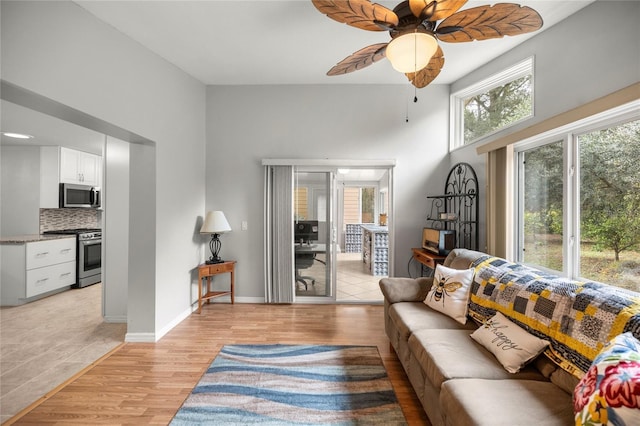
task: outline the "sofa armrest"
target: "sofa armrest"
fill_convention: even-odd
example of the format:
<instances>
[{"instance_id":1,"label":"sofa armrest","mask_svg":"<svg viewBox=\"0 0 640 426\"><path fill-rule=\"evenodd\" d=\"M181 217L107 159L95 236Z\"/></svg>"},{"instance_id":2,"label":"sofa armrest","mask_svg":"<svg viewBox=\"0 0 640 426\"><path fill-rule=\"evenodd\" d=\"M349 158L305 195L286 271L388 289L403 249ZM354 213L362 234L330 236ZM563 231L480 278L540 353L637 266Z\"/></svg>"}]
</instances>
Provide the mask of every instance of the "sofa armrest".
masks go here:
<instances>
[{"instance_id":1,"label":"sofa armrest","mask_svg":"<svg viewBox=\"0 0 640 426\"><path fill-rule=\"evenodd\" d=\"M433 281L433 277L426 277L417 279L407 278L384 278L379 281L379 285L384 296L390 303L405 302L422 302L425 298L432 285Z\"/></svg>"}]
</instances>

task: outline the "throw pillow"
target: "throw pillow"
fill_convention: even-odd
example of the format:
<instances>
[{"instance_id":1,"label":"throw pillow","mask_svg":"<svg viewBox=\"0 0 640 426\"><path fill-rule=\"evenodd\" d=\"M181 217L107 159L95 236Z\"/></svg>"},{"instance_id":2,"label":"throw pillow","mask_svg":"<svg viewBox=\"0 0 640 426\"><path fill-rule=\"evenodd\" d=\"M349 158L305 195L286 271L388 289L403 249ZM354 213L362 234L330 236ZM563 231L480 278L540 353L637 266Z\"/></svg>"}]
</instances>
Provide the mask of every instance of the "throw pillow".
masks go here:
<instances>
[{"instance_id":1,"label":"throw pillow","mask_svg":"<svg viewBox=\"0 0 640 426\"><path fill-rule=\"evenodd\" d=\"M511 321L500 312L496 312L494 316L484 322L484 324L470 335L476 341L492 353L508 372L512 373L516 373L528 362L532 360L540 354L549 344L549 342L532 335Z\"/></svg>"},{"instance_id":2,"label":"throw pillow","mask_svg":"<svg viewBox=\"0 0 640 426\"><path fill-rule=\"evenodd\" d=\"M640 425L640 342L633 336L631 331L617 336L606 346L594 360L590 368L575 388L573 397L576 425Z\"/></svg>"},{"instance_id":3,"label":"throw pillow","mask_svg":"<svg viewBox=\"0 0 640 426\"><path fill-rule=\"evenodd\" d=\"M474 269L461 270L449 268L438 264L435 270L433 284L424 301L424 303L433 309L443 313L449 316L462 324L466 324L468 309L469 295L474 272Z\"/></svg>"}]
</instances>

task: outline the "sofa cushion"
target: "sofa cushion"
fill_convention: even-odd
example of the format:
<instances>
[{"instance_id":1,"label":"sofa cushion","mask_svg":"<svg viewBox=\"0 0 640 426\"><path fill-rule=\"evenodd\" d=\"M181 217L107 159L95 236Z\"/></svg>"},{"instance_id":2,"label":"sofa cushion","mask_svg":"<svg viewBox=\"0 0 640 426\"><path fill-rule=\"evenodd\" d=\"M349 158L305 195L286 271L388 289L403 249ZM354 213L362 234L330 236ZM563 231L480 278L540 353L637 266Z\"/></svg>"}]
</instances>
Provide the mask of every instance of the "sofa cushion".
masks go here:
<instances>
[{"instance_id":1,"label":"sofa cushion","mask_svg":"<svg viewBox=\"0 0 640 426\"><path fill-rule=\"evenodd\" d=\"M473 279L474 269L469 269L461 270L449 268L438 264L435 270L433 284L424 301L427 306L448 316L454 319L461 324L465 324L467 320L468 305L470 288Z\"/></svg>"},{"instance_id":2,"label":"sofa cushion","mask_svg":"<svg viewBox=\"0 0 640 426\"><path fill-rule=\"evenodd\" d=\"M595 359L587 373L580 381L574 392L574 406L576 413L575 424L598 425L611 423L617 425L640 425L640 342L633 337L632 333L628 332L617 336L603 350Z\"/></svg>"},{"instance_id":3,"label":"sofa cushion","mask_svg":"<svg viewBox=\"0 0 640 426\"><path fill-rule=\"evenodd\" d=\"M552 425L565 426L574 424L571 396L549 382L530 380L498 380L476 379L460 379L445 382L442 386L440 396L440 404L445 423L450 426L469 425L513 426L518 425Z\"/></svg>"},{"instance_id":4,"label":"sofa cushion","mask_svg":"<svg viewBox=\"0 0 640 426\"><path fill-rule=\"evenodd\" d=\"M405 341L408 340L411 333L423 329L467 329L472 330L476 328L475 324L471 322L465 325L460 324L451 318L438 312L434 311L421 302L403 302L390 305L389 310L389 316L400 333L400 338Z\"/></svg>"},{"instance_id":5,"label":"sofa cushion","mask_svg":"<svg viewBox=\"0 0 640 426\"><path fill-rule=\"evenodd\" d=\"M386 300L391 304L401 302L413 302L422 301L425 297L431 286L433 279L429 277L415 279L409 278L397 278L384 278L379 281L379 286Z\"/></svg>"},{"instance_id":6,"label":"sofa cushion","mask_svg":"<svg viewBox=\"0 0 640 426\"><path fill-rule=\"evenodd\" d=\"M432 385L438 388L447 380L462 378L509 379L515 378L537 380L546 380L532 365L526 367L516 374L508 373L490 352L474 342L470 337L471 330L456 330L432 329L415 331L409 338L409 350L418 361Z\"/></svg>"},{"instance_id":7,"label":"sofa cushion","mask_svg":"<svg viewBox=\"0 0 640 426\"><path fill-rule=\"evenodd\" d=\"M483 325L471 334L471 338L480 344L494 355L509 373L516 373L527 363L539 355L549 344L549 342L532 335L509 320L498 311L493 317L485 321Z\"/></svg>"},{"instance_id":8,"label":"sofa cushion","mask_svg":"<svg viewBox=\"0 0 640 426\"><path fill-rule=\"evenodd\" d=\"M579 382L579 379L574 376L561 368L557 368L549 377L550 381L557 386L569 394L572 395L575 389Z\"/></svg>"}]
</instances>

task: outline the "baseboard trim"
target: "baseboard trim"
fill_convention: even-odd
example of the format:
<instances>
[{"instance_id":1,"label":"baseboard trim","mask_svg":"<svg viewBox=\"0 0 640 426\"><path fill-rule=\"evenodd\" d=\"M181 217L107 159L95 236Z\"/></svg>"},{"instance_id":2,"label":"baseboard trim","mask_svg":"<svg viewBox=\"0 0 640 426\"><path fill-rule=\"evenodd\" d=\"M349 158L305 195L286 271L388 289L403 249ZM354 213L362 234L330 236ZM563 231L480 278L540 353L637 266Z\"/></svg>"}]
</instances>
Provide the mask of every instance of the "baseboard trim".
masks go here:
<instances>
[{"instance_id":1,"label":"baseboard trim","mask_svg":"<svg viewBox=\"0 0 640 426\"><path fill-rule=\"evenodd\" d=\"M172 329L185 319L192 313L191 308L184 311L168 324L155 334L158 341L159 340Z\"/></svg>"},{"instance_id":2,"label":"baseboard trim","mask_svg":"<svg viewBox=\"0 0 640 426\"><path fill-rule=\"evenodd\" d=\"M127 323L127 317L125 316L104 316L103 318L105 322L110 323Z\"/></svg>"},{"instance_id":3,"label":"baseboard trim","mask_svg":"<svg viewBox=\"0 0 640 426\"><path fill-rule=\"evenodd\" d=\"M157 341L155 337L155 333L129 333L129 332L125 334L125 342L138 343L154 343Z\"/></svg>"}]
</instances>

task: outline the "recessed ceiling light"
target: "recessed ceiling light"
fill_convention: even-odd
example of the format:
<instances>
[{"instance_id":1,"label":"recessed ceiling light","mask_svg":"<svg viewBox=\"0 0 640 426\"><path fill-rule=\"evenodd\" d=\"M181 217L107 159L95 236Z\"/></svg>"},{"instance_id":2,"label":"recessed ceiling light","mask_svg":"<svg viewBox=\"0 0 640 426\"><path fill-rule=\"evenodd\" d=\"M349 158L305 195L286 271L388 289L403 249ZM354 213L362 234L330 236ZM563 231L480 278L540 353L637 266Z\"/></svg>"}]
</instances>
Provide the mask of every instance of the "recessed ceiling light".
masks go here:
<instances>
[{"instance_id":1,"label":"recessed ceiling light","mask_svg":"<svg viewBox=\"0 0 640 426\"><path fill-rule=\"evenodd\" d=\"M33 138L33 136L25 134L16 133L6 132L2 132L3 135L9 137L19 139L29 139Z\"/></svg>"}]
</instances>

